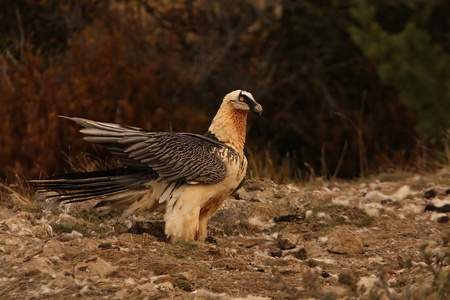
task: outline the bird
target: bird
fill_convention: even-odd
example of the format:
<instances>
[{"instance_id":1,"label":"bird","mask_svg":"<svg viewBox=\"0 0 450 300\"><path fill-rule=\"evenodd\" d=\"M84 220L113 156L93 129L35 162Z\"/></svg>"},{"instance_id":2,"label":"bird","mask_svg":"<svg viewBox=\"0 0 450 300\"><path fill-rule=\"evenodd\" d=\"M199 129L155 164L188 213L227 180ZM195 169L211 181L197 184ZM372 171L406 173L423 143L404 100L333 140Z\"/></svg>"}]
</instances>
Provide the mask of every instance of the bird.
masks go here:
<instances>
[{"instance_id":1,"label":"bird","mask_svg":"<svg viewBox=\"0 0 450 300\"><path fill-rule=\"evenodd\" d=\"M94 121L82 118L60 116L75 122L83 128L79 131L84 135L84 141L102 145L117 158L119 164L116 168L104 170L87 172L65 173L30 182L38 191L46 193L46 198L55 198L64 203L79 202L96 199L100 201L94 207L106 207L110 209L125 208L122 216L127 217L146 210L160 210L164 216L164 233L171 242L205 241L207 234L207 222L221 206L228 196L239 188L244 182L248 163L244 153L246 137L248 112L262 115L262 107L249 92L242 90L235 90L225 96L205 135L191 133L157 132L149 131L136 127Z\"/></svg>"}]
</instances>

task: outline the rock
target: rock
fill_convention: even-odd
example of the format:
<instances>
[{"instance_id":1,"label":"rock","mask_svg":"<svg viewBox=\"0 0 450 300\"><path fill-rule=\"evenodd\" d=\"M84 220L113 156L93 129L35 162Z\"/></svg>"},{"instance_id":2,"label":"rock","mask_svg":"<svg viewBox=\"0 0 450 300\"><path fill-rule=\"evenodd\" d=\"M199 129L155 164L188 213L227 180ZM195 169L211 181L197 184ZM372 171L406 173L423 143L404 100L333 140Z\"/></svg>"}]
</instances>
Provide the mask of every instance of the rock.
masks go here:
<instances>
[{"instance_id":1,"label":"rock","mask_svg":"<svg viewBox=\"0 0 450 300\"><path fill-rule=\"evenodd\" d=\"M3 209L1 210L0 211L0 221L2 221L6 219L8 219L14 216L15 214L16 213L12 210L8 209Z\"/></svg>"},{"instance_id":2,"label":"rock","mask_svg":"<svg viewBox=\"0 0 450 300\"><path fill-rule=\"evenodd\" d=\"M321 287L321 289L322 293L326 295L332 295L335 297L325 297L323 298L330 299L335 299L337 298L342 299L340 298L346 299L346 296L348 296L348 291L345 287L333 285L325 285Z\"/></svg>"},{"instance_id":3,"label":"rock","mask_svg":"<svg viewBox=\"0 0 450 300\"><path fill-rule=\"evenodd\" d=\"M127 285L128 286L132 286L136 285L136 283L134 279L130 277L129 277L127 278L126 278L124 282L126 286Z\"/></svg>"},{"instance_id":4,"label":"rock","mask_svg":"<svg viewBox=\"0 0 450 300\"><path fill-rule=\"evenodd\" d=\"M293 256L298 259L302 260L306 260L308 257L307 252L305 248L300 248L299 250L292 253Z\"/></svg>"},{"instance_id":5,"label":"rock","mask_svg":"<svg viewBox=\"0 0 450 300\"><path fill-rule=\"evenodd\" d=\"M258 216L255 216L248 219L249 226L250 225L254 230L258 231L262 231L267 230L275 226L276 225L274 221L271 219L270 219L266 221L262 220L262 218Z\"/></svg>"},{"instance_id":6,"label":"rock","mask_svg":"<svg viewBox=\"0 0 450 300\"><path fill-rule=\"evenodd\" d=\"M317 213L316 217L319 219L323 219L328 221L332 220L331 219L330 215L323 212L318 212L320 213Z\"/></svg>"},{"instance_id":7,"label":"rock","mask_svg":"<svg viewBox=\"0 0 450 300\"><path fill-rule=\"evenodd\" d=\"M332 203L336 205L348 206L350 205L352 201L352 197L346 196L347 195L342 195L332 199Z\"/></svg>"},{"instance_id":8,"label":"rock","mask_svg":"<svg viewBox=\"0 0 450 300\"><path fill-rule=\"evenodd\" d=\"M120 247L116 245L110 243L110 242L107 242L99 244L98 248L106 250L107 249L121 250L120 249Z\"/></svg>"},{"instance_id":9,"label":"rock","mask_svg":"<svg viewBox=\"0 0 450 300\"><path fill-rule=\"evenodd\" d=\"M369 205L365 205L362 207L364 211L368 216L377 218L378 217L380 216L380 212L381 208L379 207L372 207Z\"/></svg>"},{"instance_id":10,"label":"rock","mask_svg":"<svg viewBox=\"0 0 450 300\"><path fill-rule=\"evenodd\" d=\"M69 241L75 239L77 239L83 237L83 234L75 230L71 230L73 231L69 233L61 233L58 237L59 240L64 241Z\"/></svg>"},{"instance_id":11,"label":"rock","mask_svg":"<svg viewBox=\"0 0 450 300\"><path fill-rule=\"evenodd\" d=\"M366 193L362 199L363 204L364 203L371 202L378 202L376 203L382 202L380 201L390 198L379 191L375 190L376 191L370 191Z\"/></svg>"},{"instance_id":12,"label":"rock","mask_svg":"<svg viewBox=\"0 0 450 300\"><path fill-rule=\"evenodd\" d=\"M148 294L156 290L156 285L153 283L150 282L136 286L136 289L142 293L144 294Z\"/></svg>"},{"instance_id":13,"label":"rock","mask_svg":"<svg viewBox=\"0 0 450 300\"><path fill-rule=\"evenodd\" d=\"M127 299L126 294L128 293L128 289L122 289L118 291L117 291L112 298L113 299Z\"/></svg>"},{"instance_id":14,"label":"rock","mask_svg":"<svg viewBox=\"0 0 450 300\"><path fill-rule=\"evenodd\" d=\"M173 284L171 282L167 281L155 285L157 290L165 292L172 291L174 288Z\"/></svg>"},{"instance_id":15,"label":"rock","mask_svg":"<svg viewBox=\"0 0 450 300\"><path fill-rule=\"evenodd\" d=\"M179 276L183 276L185 278L189 280L193 280L197 279L197 275L192 272L191 272L185 271L187 272L182 272L178 273Z\"/></svg>"},{"instance_id":16,"label":"rock","mask_svg":"<svg viewBox=\"0 0 450 300\"><path fill-rule=\"evenodd\" d=\"M64 243L61 242L55 239L49 239L44 245L42 250L43 256L48 257L57 256L62 253L65 247Z\"/></svg>"},{"instance_id":17,"label":"rock","mask_svg":"<svg viewBox=\"0 0 450 300\"><path fill-rule=\"evenodd\" d=\"M443 213L433 213L430 218L431 221L434 221L440 223L445 223L449 221L449 216L447 214Z\"/></svg>"},{"instance_id":18,"label":"rock","mask_svg":"<svg viewBox=\"0 0 450 300\"><path fill-rule=\"evenodd\" d=\"M407 185L405 185L401 187L395 194L391 195L391 198L396 201L401 201L405 199L411 194L411 190L409 186Z\"/></svg>"},{"instance_id":19,"label":"rock","mask_svg":"<svg viewBox=\"0 0 450 300\"><path fill-rule=\"evenodd\" d=\"M319 236L317 240L319 244L323 246L324 245L328 242L329 237L327 236L321 236L320 238Z\"/></svg>"},{"instance_id":20,"label":"rock","mask_svg":"<svg viewBox=\"0 0 450 300\"><path fill-rule=\"evenodd\" d=\"M116 270L117 268L111 265L111 264L100 257L95 257L88 259L81 263L77 263L74 268L76 277L90 277L96 275L100 277L104 277L108 274Z\"/></svg>"},{"instance_id":21,"label":"rock","mask_svg":"<svg viewBox=\"0 0 450 300\"><path fill-rule=\"evenodd\" d=\"M269 255L273 257L282 257L282 250L271 250L273 251L269 251Z\"/></svg>"},{"instance_id":22,"label":"rock","mask_svg":"<svg viewBox=\"0 0 450 300\"><path fill-rule=\"evenodd\" d=\"M292 262L287 265L278 267L278 271L282 274L286 276L287 275L294 275L301 274L303 271L304 273L304 267L301 265L303 264L297 263Z\"/></svg>"},{"instance_id":23,"label":"rock","mask_svg":"<svg viewBox=\"0 0 450 300\"><path fill-rule=\"evenodd\" d=\"M288 215L285 215L277 216L273 218L273 221L278 223L279 222L293 222L298 221L303 219L303 217L297 214L292 214Z\"/></svg>"},{"instance_id":24,"label":"rock","mask_svg":"<svg viewBox=\"0 0 450 300\"><path fill-rule=\"evenodd\" d=\"M31 213L25 212L21 212L16 215L8 219L4 220L0 222L0 233L5 233L20 236L30 236L34 237L47 238L53 236L53 232L51 226L42 223L37 220Z\"/></svg>"},{"instance_id":25,"label":"rock","mask_svg":"<svg viewBox=\"0 0 450 300\"><path fill-rule=\"evenodd\" d=\"M205 299L212 300L270 300L271 298L259 296L255 296L249 295L244 298L242 297L236 298L232 297L225 293L216 293L208 291L204 289L199 289L194 291L189 295L192 297L186 297L182 299L203 300L207 300Z\"/></svg>"},{"instance_id":26,"label":"rock","mask_svg":"<svg viewBox=\"0 0 450 300\"><path fill-rule=\"evenodd\" d=\"M191 294L193 297L189 299L212 299L216 300L229 299L231 298L225 293L215 293L208 291L204 289L200 289L193 291Z\"/></svg>"},{"instance_id":27,"label":"rock","mask_svg":"<svg viewBox=\"0 0 450 300\"><path fill-rule=\"evenodd\" d=\"M268 188L272 188L276 185L275 184L273 181L268 178L259 178L261 179L250 180L246 180L243 186L243 188L247 191L263 191L267 189Z\"/></svg>"},{"instance_id":28,"label":"rock","mask_svg":"<svg viewBox=\"0 0 450 300\"><path fill-rule=\"evenodd\" d=\"M425 206L425 210L428 211L434 211L444 213L450 212L450 200L448 199L442 200L438 199L434 199L434 200L430 202Z\"/></svg>"},{"instance_id":29,"label":"rock","mask_svg":"<svg viewBox=\"0 0 450 300\"><path fill-rule=\"evenodd\" d=\"M377 256L370 257L368 258L368 262L374 264L379 265L383 265L385 264L384 261L383 257L377 255Z\"/></svg>"},{"instance_id":30,"label":"rock","mask_svg":"<svg viewBox=\"0 0 450 300\"><path fill-rule=\"evenodd\" d=\"M357 283L358 291L364 291L364 296L366 296L370 293L372 293L375 291L379 292L380 287L379 282L381 280L374 275L372 275L368 277L361 277ZM391 295L395 294L394 290L388 287L388 290Z\"/></svg>"},{"instance_id":31,"label":"rock","mask_svg":"<svg viewBox=\"0 0 450 300\"><path fill-rule=\"evenodd\" d=\"M413 202L409 202L409 198L408 200L405 200L403 204L399 210L397 210L397 214L398 212L402 212L408 214L416 214L423 213L424 209L423 205L421 202L420 204ZM397 215L400 216L400 214Z\"/></svg>"},{"instance_id":32,"label":"rock","mask_svg":"<svg viewBox=\"0 0 450 300\"><path fill-rule=\"evenodd\" d=\"M296 247L297 243L299 240L299 235L295 234L285 233L286 234L282 234L278 235L277 240L279 248L283 250L292 249Z\"/></svg>"},{"instance_id":33,"label":"rock","mask_svg":"<svg viewBox=\"0 0 450 300\"><path fill-rule=\"evenodd\" d=\"M159 240L162 241L168 241L164 231L165 222L163 221L136 221L132 225L127 232L135 234L141 234L146 233L149 235L153 236Z\"/></svg>"},{"instance_id":34,"label":"rock","mask_svg":"<svg viewBox=\"0 0 450 300\"><path fill-rule=\"evenodd\" d=\"M271 193L268 193L259 191L255 191L253 192L249 192L251 196L249 197L248 201L255 202L266 203L271 203L274 197L275 196Z\"/></svg>"},{"instance_id":35,"label":"rock","mask_svg":"<svg viewBox=\"0 0 450 300\"><path fill-rule=\"evenodd\" d=\"M338 265L338 261L334 259L330 259L326 258L325 259L317 258L312 259L317 262L324 263L322 264L334 265Z\"/></svg>"},{"instance_id":36,"label":"rock","mask_svg":"<svg viewBox=\"0 0 450 300\"><path fill-rule=\"evenodd\" d=\"M0 222L0 233L6 233L16 235L29 235L29 229L35 224L36 220L30 213L22 212L18 214Z\"/></svg>"},{"instance_id":37,"label":"rock","mask_svg":"<svg viewBox=\"0 0 450 300\"><path fill-rule=\"evenodd\" d=\"M54 275L56 271L52 268L54 264L48 258L44 257L36 256L26 263L24 271L26 276L30 276L30 274L33 274L33 276L39 274L50 275Z\"/></svg>"},{"instance_id":38,"label":"rock","mask_svg":"<svg viewBox=\"0 0 450 300\"><path fill-rule=\"evenodd\" d=\"M328 272L324 271L323 272L322 270L321 277L326 278L332 277L331 276Z\"/></svg>"},{"instance_id":39,"label":"rock","mask_svg":"<svg viewBox=\"0 0 450 300\"><path fill-rule=\"evenodd\" d=\"M8 208L15 210L34 206L33 200L28 198L27 197L16 192L15 192L8 194L6 201Z\"/></svg>"},{"instance_id":40,"label":"rock","mask_svg":"<svg viewBox=\"0 0 450 300\"><path fill-rule=\"evenodd\" d=\"M245 189L239 189L235 194L235 198L238 200L252 201L257 193L259 191L252 190L254 191L248 191Z\"/></svg>"},{"instance_id":41,"label":"rock","mask_svg":"<svg viewBox=\"0 0 450 300\"><path fill-rule=\"evenodd\" d=\"M87 222L74 217L66 213L61 213L58 217L58 218L55 222L56 224L63 225L70 227L79 226L85 226ZM93 224L90 225L93 226Z\"/></svg>"},{"instance_id":42,"label":"rock","mask_svg":"<svg viewBox=\"0 0 450 300\"><path fill-rule=\"evenodd\" d=\"M336 228L331 234L330 232L329 238L327 244L327 250L332 253L341 254L360 254L364 252L363 244L360 238L354 233L347 229L341 228Z\"/></svg>"},{"instance_id":43,"label":"rock","mask_svg":"<svg viewBox=\"0 0 450 300\"><path fill-rule=\"evenodd\" d=\"M436 190L432 189L425 191L424 196L426 199L430 199L436 197L437 193Z\"/></svg>"},{"instance_id":44,"label":"rock","mask_svg":"<svg viewBox=\"0 0 450 300\"><path fill-rule=\"evenodd\" d=\"M363 289L364 291L368 292L372 290L372 288L374 288L377 281L379 281L379 279L374 275L369 276L371 277L361 277L358 282L357 285L359 290Z\"/></svg>"}]
</instances>

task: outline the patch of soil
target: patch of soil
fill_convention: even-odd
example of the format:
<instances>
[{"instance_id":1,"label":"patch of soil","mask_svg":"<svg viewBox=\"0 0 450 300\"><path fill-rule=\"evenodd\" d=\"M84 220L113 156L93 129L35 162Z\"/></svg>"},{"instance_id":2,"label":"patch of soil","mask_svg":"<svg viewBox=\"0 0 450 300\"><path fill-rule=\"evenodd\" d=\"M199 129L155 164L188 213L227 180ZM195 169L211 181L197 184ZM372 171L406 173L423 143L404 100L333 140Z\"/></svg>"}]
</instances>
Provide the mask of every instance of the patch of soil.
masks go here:
<instances>
[{"instance_id":1,"label":"patch of soil","mask_svg":"<svg viewBox=\"0 0 450 300\"><path fill-rule=\"evenodd\" d=\"M407 291L413 295L424 293L438 298L447 296L450 273L449 222L438 215L443 212L426 210L426 206L436 202L440 205L449 201L448 194L436 192L431 198L429 190L447 191L446 180L438 175L422 177L412 175L385 181L372 180L364 182L312 183L297 185L278 185L267 179L248 181L234 196L229 198L208 224L209 236L206 243L195 242L171 244L164 240L161 217L153 214L125 219L117 211L106 214L91 210L93 203L68 206L38 202L35 208L29 208L23 202L15 203L16 195L6 195L0 202L0 299L87 299L95 298L118 299L276 299L364 297L371 291L379 294L400 296Z\"/></svg>"}]
</instances>

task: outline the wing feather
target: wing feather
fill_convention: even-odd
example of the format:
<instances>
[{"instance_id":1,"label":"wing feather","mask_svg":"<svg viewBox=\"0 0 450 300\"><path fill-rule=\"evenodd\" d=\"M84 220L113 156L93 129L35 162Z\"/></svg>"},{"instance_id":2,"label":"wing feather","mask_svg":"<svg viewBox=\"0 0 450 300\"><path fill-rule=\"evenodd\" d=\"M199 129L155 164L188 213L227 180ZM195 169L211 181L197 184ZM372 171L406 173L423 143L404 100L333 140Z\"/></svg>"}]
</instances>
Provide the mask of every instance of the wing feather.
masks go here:
<instances>
[{"instance_id":1,"label":"wing feather","mask_svg":"<svg viewBox=\"0 0 450 300\"><path fill-rule=\"evenodd\" d=\"M166 181L175 182L218 183L226 177L226 167L216 154L221 148L226 147L235 152L231 147L212 139L200 135L168 132L148 132L136 127L123 126L115 124L98 122L80 118L73 118L65 117L85 127L79 131L85 135L84 140L104 145L112 154L116 156L123 165L131 167L153 170Z\"/></svg>"}]
</instances>

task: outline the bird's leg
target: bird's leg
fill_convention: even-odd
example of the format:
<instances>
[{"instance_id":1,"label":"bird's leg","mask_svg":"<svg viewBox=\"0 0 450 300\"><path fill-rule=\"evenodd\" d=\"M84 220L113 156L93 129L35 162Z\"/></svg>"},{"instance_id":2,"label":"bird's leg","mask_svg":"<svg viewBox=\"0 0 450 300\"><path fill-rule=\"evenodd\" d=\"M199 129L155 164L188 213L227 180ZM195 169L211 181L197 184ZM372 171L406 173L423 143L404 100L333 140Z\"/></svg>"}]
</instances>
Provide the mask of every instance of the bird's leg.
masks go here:
<instances>
[{"instance_id":1,"label":"bird's leg","mask_svg":"<svg viewBox=\"0 0 450 300\"><path fill-rule=\"evenodd\" d=\"M208 211L201 210L200 213L199 218L199 222L198 231L196 236L196 240L203 242L204 242L207 236L207 222L209 218L208 215Z\"/></svg>"}]
</instances>

